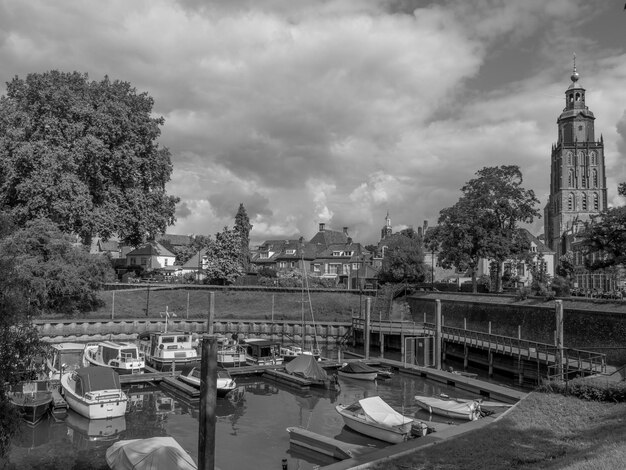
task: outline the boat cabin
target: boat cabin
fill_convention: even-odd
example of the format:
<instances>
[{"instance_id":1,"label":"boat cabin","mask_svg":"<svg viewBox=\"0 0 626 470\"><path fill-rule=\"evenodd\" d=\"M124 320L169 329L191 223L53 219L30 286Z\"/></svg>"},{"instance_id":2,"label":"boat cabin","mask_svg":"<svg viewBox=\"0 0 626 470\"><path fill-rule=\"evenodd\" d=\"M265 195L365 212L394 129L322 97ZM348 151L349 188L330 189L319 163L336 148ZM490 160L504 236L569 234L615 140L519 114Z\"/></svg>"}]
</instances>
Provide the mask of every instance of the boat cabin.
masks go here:
<instances>
[{"instance_id":1,"label":"boat cabin","mask_svg":"<svg viewBox=\"0 0 626 470\"><path fill-rule=\"evenodd\" d=\"M274 365L283 363L283 358L280 353L280 343L275 341L262 339L246 339L243 345L246 350L246 361L252 365Z\"/></svg>"},{"instance_id":2,"label":"boat cabin","mask_svg":"<svg viewBox=\"0 0 626 470\"><path fill-rule=\"evenodd\" d=\"M61 368L65 372L72 371L85 366L84 352L85 344L79 343L71 343L70 342L53 344L50 347L50 352L47 358L46 363L48 378L52 380L59 380Z\"/></svg>"},{"instance_id":3,"label":"boat cabin","mask_svg":"<svg viewBox=\"0 0 626 470\"><path fill-rule=\"evenodd\" d=\"M194 348L192 334L184 332L154 332L139 334L139 349L145 356L147 362L154 366L159 366L167 363L188 364L199 360L198 351Z\"/></svg>"}]
</instances>

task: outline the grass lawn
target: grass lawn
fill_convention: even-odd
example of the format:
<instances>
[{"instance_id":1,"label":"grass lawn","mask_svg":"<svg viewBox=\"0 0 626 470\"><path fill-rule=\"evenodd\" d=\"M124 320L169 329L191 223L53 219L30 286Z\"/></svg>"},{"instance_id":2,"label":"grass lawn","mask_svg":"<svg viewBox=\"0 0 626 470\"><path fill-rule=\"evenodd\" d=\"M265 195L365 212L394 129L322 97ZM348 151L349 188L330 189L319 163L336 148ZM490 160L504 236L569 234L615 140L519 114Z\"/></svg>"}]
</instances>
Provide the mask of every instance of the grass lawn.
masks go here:
<instances>
[{"instance_id":1,"label":"grass lawn","mask_svg":"<svg viewBox=\"0 0 626 470\"><path fill-rule=\"evenodd\" d=\"M448 470L457 469L496 470L507 469L612 470L626 468L626 403L611 403L584 401L577 398L550 393L533 392L501 419L486 427L457 437L394 460L378 464L375 468L397 470Z\"/></svg>"},{"instance_id":2,"label":"grass lawn","mask_svg":"<svg viewBox=\"0 0 626 470\"><path fill-rule=\"evenodd\" d=\"M161 288L154 286L148 291L144 288L101 292L100 296L105 305L94 312L87 313L83 318L110 318L113 310L115 318L134 318L146 316L146 305L150 317L157 317L168 308L169 313L175 313L178 318L206 318L209 310L209 289L183 289ZM232 291L216 289L214 297L216 319L232 319L300 320L302 316L303 295L299 292L278 292ZM365 297L350 293L318 292L311 292L310 296L315 321L350 321L352 314L358 315L360 303L365 310ZM304 295L304 312L306 321L312 321L308 303L308 296Z\"/></svg>"}]
</instances>

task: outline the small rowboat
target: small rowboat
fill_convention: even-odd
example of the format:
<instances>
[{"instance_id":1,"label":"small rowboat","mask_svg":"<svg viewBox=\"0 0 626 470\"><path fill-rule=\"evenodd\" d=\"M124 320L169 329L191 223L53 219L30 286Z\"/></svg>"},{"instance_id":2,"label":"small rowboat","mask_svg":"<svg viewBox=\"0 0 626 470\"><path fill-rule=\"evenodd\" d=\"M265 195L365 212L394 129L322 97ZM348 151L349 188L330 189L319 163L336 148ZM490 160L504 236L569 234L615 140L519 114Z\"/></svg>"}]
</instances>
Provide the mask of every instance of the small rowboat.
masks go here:
<instances>
[{"instance_id":1,"label":"small rowboat","mask_svg":"<svg viewBox=\"0 0 626 470\"><path fill-rule=\"evenodd\" d=\"M476 420L481 417L481 410L479 401L467 400L457 400L449 398L445 398L421 396L415 396L416 403L420 408L424 409L430 413L457 419L469 420L470 421Z\"/></svg>"},{"instance_id":2,"label":"small rowboat","mask_svg":"<svg viewBox=\"0 0 626 470\"><path fill-rule=\"evenodd\" d=\"M363 380L368 380L372 381L376 379L379 373L378 369L373 368L363 362L351 362L346 364L338 370L338 375L339 377Z\"/></svg>"}]
</instances>

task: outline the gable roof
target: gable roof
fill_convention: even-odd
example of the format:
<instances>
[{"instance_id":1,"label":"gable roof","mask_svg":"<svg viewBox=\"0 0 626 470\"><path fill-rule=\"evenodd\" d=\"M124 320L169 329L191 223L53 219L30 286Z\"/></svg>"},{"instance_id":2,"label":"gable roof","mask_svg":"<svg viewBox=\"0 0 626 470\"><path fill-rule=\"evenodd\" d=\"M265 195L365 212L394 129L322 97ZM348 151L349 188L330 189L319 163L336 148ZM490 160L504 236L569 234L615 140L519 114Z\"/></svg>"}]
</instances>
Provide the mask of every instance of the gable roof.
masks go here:
<instances>
[{"instance_id":1,"label":"gable roof","mask_svg":"<svg viewBox=\"0 0 626 470\"><path fill-rule=\"evenodd\" d=\"M528 230L524 228L520 228L519 231L522 235L526 237L529 242L534 243L537 247L537 253L556 253L549 248L538 238L531 234Z\"/></svg>"},{"instance_id":2,"label":"gable roof","mask_svg":"<svg viewBox=\"0 0 626 470\"><path fill-rule=\"evenodd\" d=\"M149 242L129 252L126 256L164 256L171 257L175 258L175 255L158 242Z\"/></svg>"},{"instance_id":3,"label":"gable roof","mask_svg":"<svg viewBox=\"0 0 626 470\"><path fill-rule=\"evenodd\" d=\"M201 265L201 261L202 259L206 254L208 250L207 248L202 248L201 250L197 252L188 260L182 265L183 268L196 269L198 269Z\"/></svg>"},{"instance_id":4,"label":"gable roof","mask_svg":"<svg viewBox=\"0 0 626 470\"><path fill-rule=\"evenodd\" d=\"M326 247L332 244L342 243L346 244L348 240L348 236L343 232L331 230L325 229L327 230L320 231L310 240L309 244L316 245Z\"/></svg>"}]
</instances>

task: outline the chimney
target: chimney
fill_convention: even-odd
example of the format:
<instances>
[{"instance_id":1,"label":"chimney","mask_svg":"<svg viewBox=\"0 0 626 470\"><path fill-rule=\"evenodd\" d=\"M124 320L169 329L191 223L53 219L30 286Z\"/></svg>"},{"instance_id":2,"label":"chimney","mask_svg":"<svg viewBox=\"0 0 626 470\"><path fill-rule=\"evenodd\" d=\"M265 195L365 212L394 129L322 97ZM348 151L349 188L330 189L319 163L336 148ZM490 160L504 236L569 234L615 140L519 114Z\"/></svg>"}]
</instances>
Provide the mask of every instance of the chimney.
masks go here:
<instances>
[{"instance_id":1,"label":"chimney","mask_svg":"<svg viewBox=\"0 0 626 470\"><path fill-rule=\"evenodd\" d=\"M325 231L325 223L319 223L319 232L321 232Z\"/></svg>"},{"instance_id":2,"label":"chimney","mask_svg":"<svg viewBox=\"0 0 626 470\"><path fill-rule=\"evenodd\" d=\"M425 236L428 226L428 221L426 220L424 220L423 227L423 233Z\"/></svg>"},{"instance_id":3,"label":"chimney","mask_svg":"<svg viewBox=\"0 0 626 470\"><path fill-rule=\"evenodd\" d=\"M348 233L348 227L343 227L343 232L347 237Z\"/></svg>"}]
</instances>

